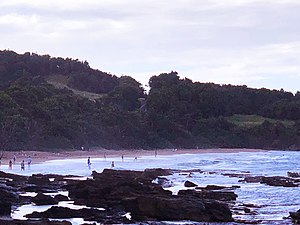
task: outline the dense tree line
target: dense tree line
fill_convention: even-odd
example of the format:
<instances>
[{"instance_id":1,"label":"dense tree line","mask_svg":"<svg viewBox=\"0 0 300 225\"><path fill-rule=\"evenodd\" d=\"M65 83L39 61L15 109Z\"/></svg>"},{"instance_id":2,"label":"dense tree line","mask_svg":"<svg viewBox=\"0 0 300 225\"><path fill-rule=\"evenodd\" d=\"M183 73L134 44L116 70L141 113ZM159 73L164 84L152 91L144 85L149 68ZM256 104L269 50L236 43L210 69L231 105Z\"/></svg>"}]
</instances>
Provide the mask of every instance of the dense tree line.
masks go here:
<instances>
[{"instance_id":1,"label":"dense tree line","mask_svg":"<svg viewBox=\"0 0 300 225\"><path fill-rule=\"evenodd\" d=\"M175 71L151 77L149 81L150 91L146 95L140 83L128 76L118 77L90 68L87 62L70 59L56 58L29 53L21 55L11 51L0 51L0 148L4 150L11 149L79 149L83 146L87 149L92 147L115 148L158 148L233 147L278 148L297 148L300 144L300 98L298 92L296 95L282 90L255 89L244 86L222 85L207 83L194 82L186 78L182 80ZM58 89L46 82L47 77L56 74L66 77L70 88L99 94L103 96L95 100L91 100L75 93L68 89ZM263 122L249 126L245 123L234 123L235 115L253 115L263 118Z\"/></svg>"}]
</instances>

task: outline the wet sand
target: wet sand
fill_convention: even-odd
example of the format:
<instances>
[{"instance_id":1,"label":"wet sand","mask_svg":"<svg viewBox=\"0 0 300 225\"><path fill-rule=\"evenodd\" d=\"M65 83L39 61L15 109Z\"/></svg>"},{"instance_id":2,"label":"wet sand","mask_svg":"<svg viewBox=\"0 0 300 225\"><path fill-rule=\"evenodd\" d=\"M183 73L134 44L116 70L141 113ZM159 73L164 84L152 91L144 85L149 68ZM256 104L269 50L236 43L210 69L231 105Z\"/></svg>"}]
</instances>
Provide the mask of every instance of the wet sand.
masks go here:
<instances>
[{"instance_id":1,"label":"wet sand","mask_svg":"<svg viewBox=\"0 0 300 225\"><path fill-rule=\"evenodd\" d=\"M84 151L63 151L57 152L35 151L3 151L3 157L1 161L2 165L8 164L9 160L12 160L15 155L16 157L16 163L20 163L24 159L26 163L29 156L30 156L32 160L32 164L44 162L50 160L62 159L85 158L89 157L93 158L116 157L121 157L122 155L125 157L136 157L149 156L157 154L157 156L162 155L184 154L219 153L226 153L249 152L254 152L267 151L269 150L255 149L245 149L247 148L235 149L216 148L212 149L169 149L147 150L106 150L104 149Z\"/></svg>"}]
</instances>

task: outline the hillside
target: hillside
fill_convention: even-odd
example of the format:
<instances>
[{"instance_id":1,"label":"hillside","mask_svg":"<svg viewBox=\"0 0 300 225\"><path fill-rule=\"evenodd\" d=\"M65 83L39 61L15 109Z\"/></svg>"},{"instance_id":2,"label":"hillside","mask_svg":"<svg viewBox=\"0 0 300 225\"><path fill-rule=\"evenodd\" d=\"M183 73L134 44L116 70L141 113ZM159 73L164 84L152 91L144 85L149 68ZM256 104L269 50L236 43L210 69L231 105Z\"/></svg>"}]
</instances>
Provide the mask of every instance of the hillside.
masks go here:
<instances>
[{"instance_id":1,"label":"hillside","mask_svg":"<svg viewBox=\"0 0 300 225\"><path fill-rule=\"evenodd\" d=\"M89 67L88 63L72 59L54 58L47 55L42 56L30 53L20 54L10 51L0 51L0 148L4 150L14 149L37 150L74 149L98 147L119 149L126 148L182 148L225 147L263 148L297 149L300 145L300 101L299 94L294 94L281 90L255 89L244 86L222 85L207 83L194 82L188 79L181 79L176 72L164 73L150 78L149 82L150 90L147 96L140 83L128 76L118 77Z\"/></svg>"}]
</instances>

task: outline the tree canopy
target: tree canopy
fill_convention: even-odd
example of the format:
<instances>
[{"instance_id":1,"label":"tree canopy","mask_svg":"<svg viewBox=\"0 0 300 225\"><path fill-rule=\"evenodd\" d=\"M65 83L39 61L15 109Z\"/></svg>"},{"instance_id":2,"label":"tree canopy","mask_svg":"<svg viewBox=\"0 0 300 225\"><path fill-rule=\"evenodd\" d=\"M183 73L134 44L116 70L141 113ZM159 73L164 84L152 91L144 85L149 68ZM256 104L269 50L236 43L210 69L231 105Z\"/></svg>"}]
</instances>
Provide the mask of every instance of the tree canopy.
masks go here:
<instances>
[{"instance_id":1,"label":"tree canopy","mask_svg":"<svg viewBox=\"0 0 300 225\"><path fill-rule=\"evenodd\" d=\"M141 84L129 76L118 77L114 75L90 68L88 63L68 58L53 58L48 55L41 56L33 53L18 54L11 51L0 51L0 148L4 150L15 149L36 149L40 150L55 149L79 149L83 146L87 149L92 147L115 148L161 148L232 147L278 148L297 148L300 143L300 102L299 93L295 95L281 90L256 89L245 86L221 85L210 83L194 82L186 78L181 79L177 72L173 71L152 76L149 81L150 92L146 94ZM61 84L61 89L48 81L50 76L55 82ZM97 98L86 98L87 94L97 94Z\"/></svg>"}]
</instances>

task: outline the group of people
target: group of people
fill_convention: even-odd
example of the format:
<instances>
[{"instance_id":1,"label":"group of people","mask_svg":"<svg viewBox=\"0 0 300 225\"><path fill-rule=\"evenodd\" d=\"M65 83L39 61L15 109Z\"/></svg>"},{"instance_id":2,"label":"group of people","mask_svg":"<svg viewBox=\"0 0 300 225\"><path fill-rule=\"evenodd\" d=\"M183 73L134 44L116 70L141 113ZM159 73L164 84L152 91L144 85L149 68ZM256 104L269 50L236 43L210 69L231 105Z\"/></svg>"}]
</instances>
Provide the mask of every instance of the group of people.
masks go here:
<instances>
[{"instance_id":1,"label":"group of people","mask_svg":"<svg viewBox=\"0 0 300 225\"><path fill-rule=\"evenodd\" d=\"M89 156L87 160L87 165L90 170L91 168L91 159ZM115 167L115 163L113 160L111 163L111 168L114 168ZM156 158L158 154L156 149L154 153L154 154ZM124 160L124 155L121 155L122 163ZM103 155L105 162L106 160L106 154L104 154L104 157ZM137 161L138 157L134 157L134 161Z\"/></svg>"},{"instance_id":2,"label":"group of people","mask_svg":"<svg viewBox=\"0 0 300 225\"><path fill-rule=\"evenodd\" d=\"M9 168L9 169L13 169L13 166L16 162L16 157L15 154L11 160L10 159L8 164ZM23 170L24 172L25 168L25 160L22 160L20 164L20 166L21 170ZM31 156L28 156L27 161L28 167L29 169L32 162L32 160Z\"/></svg>"}]
</instances>

